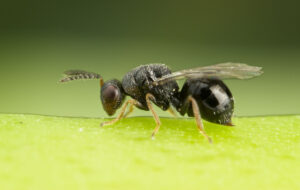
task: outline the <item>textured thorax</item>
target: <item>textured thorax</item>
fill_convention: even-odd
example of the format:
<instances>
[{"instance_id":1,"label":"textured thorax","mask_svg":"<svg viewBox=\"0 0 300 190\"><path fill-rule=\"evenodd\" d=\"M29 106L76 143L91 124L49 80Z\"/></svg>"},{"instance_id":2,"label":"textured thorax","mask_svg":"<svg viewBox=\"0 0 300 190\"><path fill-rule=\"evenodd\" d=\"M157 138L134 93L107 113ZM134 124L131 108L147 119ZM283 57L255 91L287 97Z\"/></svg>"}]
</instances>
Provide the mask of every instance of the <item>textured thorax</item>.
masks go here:
<instances>
[{"instance_id":1,"label":"textured thorax","mask_svg":"<svg viewBox=\"0 0 300 190\"><path fill-rule=\"evenodd\" d=\"M175 81L171 81L164 84L156 86L152 85L152 82L158 78L171 73L170 69L166 65L162 64L151 64L147 65L143 65L135 68L127 73L123 78L122 82L122 86L126 94L139 101L143 106L141 109L148 110L146 102L145 97L147 93L151 93L155 98L154 103L162 109L164 110L168 109L171 100L173 96L178 94L179 87Z\"/></svg>"}]
</instances>

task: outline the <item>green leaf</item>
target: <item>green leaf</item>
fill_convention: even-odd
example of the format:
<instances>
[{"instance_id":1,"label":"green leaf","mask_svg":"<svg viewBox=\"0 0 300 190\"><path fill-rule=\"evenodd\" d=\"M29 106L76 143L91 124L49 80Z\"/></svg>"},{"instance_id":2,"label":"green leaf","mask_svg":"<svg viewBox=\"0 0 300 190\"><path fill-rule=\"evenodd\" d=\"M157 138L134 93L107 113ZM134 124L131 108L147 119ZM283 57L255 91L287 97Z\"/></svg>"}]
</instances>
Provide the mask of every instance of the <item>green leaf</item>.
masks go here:
<instances>
[{"instance_id":1,"label":"green leaf","mask_svg":"<svg viewBox=\"0 0 300 190\"><path fill-rule=\"evenodd\" d=\"M188 189L300 189L300 116L286 116L239 118L234 118L235 127L227 127L204 122L206 132L212 137L214 143L210 144L198 133L194 119L185 119L161 118L162 126L155 140L151 140L151 133L155 126L154 119L147 117L126 118L113 126L98 127L102 119L52 117L46 116L7 114L0 114L0 189L6 190L17 189L44 189L106 189Z\"/></svg>"}]
</instances>

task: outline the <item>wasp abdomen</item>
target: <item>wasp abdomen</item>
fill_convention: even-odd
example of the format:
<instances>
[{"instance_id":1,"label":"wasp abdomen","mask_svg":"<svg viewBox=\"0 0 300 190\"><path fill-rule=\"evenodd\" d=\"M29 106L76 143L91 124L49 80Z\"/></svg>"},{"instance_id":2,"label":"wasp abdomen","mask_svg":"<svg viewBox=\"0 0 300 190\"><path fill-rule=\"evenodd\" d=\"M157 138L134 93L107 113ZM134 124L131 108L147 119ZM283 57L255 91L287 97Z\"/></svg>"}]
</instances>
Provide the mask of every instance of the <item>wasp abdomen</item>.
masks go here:
<instances>
[{"instance_id":1,"label":"wasp abdomen","mask_svg":"<svg viewBox=\"0 0 300 190\"><path fill-rule=\"evenodd\" d=\"M191 117L195 116L194 115L191 104L190 102L185 102L187 98L191 95L197 102L202 117L206 120L211 122L225 125L229 125L231 123L231 119L234 107L234 101L231 93L227 86L220 80L211 78L201 78L197 79L190 79L186 81L181 91L180 95L180 99L183 103L181 108L179 108L179 112L183 115L186 113Z\"/></svg>"}]
</instances>

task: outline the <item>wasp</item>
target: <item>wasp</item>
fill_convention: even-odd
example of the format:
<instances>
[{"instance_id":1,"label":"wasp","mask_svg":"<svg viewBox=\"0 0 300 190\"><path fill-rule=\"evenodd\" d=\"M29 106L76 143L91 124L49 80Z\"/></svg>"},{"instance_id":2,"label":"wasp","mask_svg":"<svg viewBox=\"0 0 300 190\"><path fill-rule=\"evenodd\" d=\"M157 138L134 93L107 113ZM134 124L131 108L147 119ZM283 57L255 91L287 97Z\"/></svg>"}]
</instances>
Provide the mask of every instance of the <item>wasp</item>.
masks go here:
<instances>
[{"instance_id":1,"label":"wasp","mask_svg":"<svg viewBox=\"0 0 300 190\"><path fill-rule=\"evenodd\" d=\"M186 114L190 117L194 117L199 131L211 144L212 140L206 133L203 126L202 118L207 121L227 126L233 126L232 121L232 117L234 109L234 101L232 93L222 80L225 79L248 79L259 76L263 73L262 68L241 63L221 63L218 64L173 72L164 64L149 64L139 66L126 73L122 80L113 79L104 82L102 76L96 73L79 70L69 70L64 72L65 76L59 82L66 82L75 80L90 79L96 79L100 80L100 97L103 108L109 116L114 115L117 110L121 107L121 111L115 119L101 123L100 126L111 125L126 117L132 112L135 107L142 110L148 111L150 110L154 118L156 125L152 134L153 139L157 133L161 125L159 117L153 108L153 103L165 111L169 111L171 114L176 115L172 107L183 116ZM181 79L186 79L180 91L177 81ZM132 97L125 102L125 96Z\"/></svg>"}]
</instances>

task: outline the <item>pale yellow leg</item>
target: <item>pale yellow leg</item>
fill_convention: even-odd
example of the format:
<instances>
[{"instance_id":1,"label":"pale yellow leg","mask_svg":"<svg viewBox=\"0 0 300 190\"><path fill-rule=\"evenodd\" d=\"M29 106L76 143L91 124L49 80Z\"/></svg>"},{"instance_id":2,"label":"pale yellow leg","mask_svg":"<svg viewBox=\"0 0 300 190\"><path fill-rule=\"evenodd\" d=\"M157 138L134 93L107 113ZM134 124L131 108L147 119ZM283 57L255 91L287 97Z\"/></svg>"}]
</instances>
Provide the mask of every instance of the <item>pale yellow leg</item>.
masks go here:
<instances>
[{"instance_id":1,"label":"pale yellow leg","mask_svg":"<svg viewBox=\"0 0 300 190\"><path fill-rule=\"evenodd\" d=\"M123 118L129 117L127 116L129 115L133 112L135 104L131 104L128 110L124 115Z\"/></svg>"},{"instance_id":2,"label":"pale yellow leg","mask_svg":"<svg viewBox=\"0 0 300 190\"><path fill-rule=\"evenodd\" d=\"M187 100L191 102L193 111L197 126L199 131L209 142L210 143L212 143L212 139L208 136L204 130L203 125L203 124L200 113L197 102L196 101L192 96L189 96Z\"/></svg>"},{"instance_id":3,"label":"pale yellow leg","mask_svg":"<svg viewBox=\"0 0 300 190\"><path fill-rule=\"evenodd\" d=\"M127 101L126 101L122 108L120 113L115 119L105 122L101 123L100 125L101 127L107 125L111 125L122 119L126 110L128 104L132 104L130 105L132 106L137 104L137 101L132 99L131 99ZM129 114L127 113L124 115L126 116Z\"/></svg>"},{"instance_id":4,"label":"pale yellow leg","mask_svg":"<svg viewBox=\"0 0 300 190\"><path fill-rule=\"evenodd\" d=\"M152 105L151 103L151 99L154 100L155 98L152 94L148 93L147 95L146 93L146 99L147 105L151 112L153 116L156 123L156 126L152 134L152 138L154 138L159 129L161 124L160 120L158 116L154 110Z\"/></svg>"},{"instance_id":5,"label":"pale yellow leg","mask_svg":"<svg viewBox=\"0 0 300 190\"><path fill-rule=\"evenodd\" d=\"M169 107L167 111L173 116L176 118L177 118L177 114L176 113L172 107Z\"/></svg>"}]
</instances>

